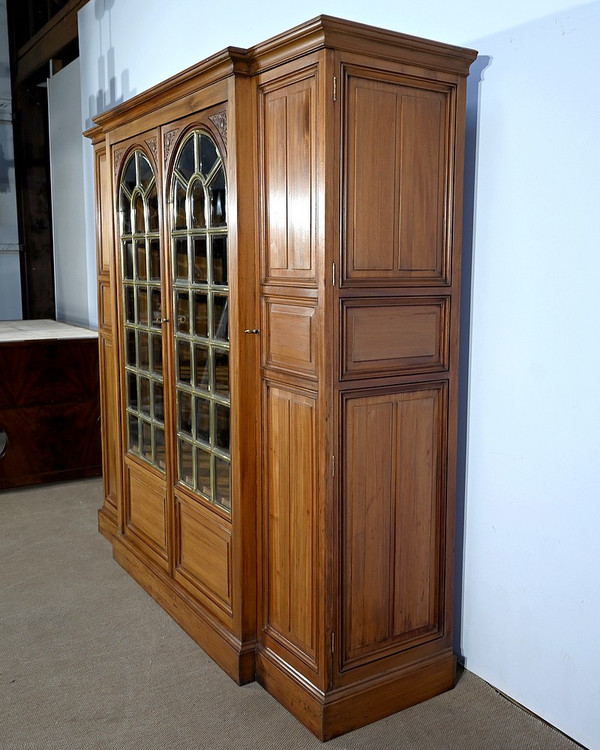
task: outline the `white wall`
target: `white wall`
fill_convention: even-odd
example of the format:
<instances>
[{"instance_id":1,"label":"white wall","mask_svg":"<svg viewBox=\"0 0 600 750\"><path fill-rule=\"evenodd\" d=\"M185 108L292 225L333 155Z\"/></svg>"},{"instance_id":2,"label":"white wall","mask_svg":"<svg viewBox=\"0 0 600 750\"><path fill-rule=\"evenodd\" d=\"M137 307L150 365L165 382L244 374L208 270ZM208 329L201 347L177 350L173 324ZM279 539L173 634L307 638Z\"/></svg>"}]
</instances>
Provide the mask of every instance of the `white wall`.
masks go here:
<instances>
[{"instance_id":1,"label":"white wall","mask_svg":"<svg viewBox=\"0 0 600 750\"><path fill-rule=\"evenodd\" d=\"M8 35L6 16L6 0L0 0L0 320L22 319L22 311L20 277L20 260L18 232L12 119L11 84L10 80Z\"/></svg>"},{"instance_id":2,"label":"white wall","mask_svg":"<svg viewBox=\"0 0 600 750\"><path fill-rule=\"evenodd\" d=\"M470 84L465 257L467 293L472 287L471 310L467 310L466 342L471 338L464 384L466 470L458 533L458 645L467 667L587 746L600 748L600 659L596 633L600 621L599 548L596 531L600 526L600 399L592 379L600 366L596 281L600 138L597 40L600 36L599 3L583 5L567 0L510 0L504 3L430 0L402 4L385 0L307 0L299 6L263 0L257 4L230 2L212 16L198 0L181 0L172 8L153 0L93 0L79 12L84 127L90 125L90 117L228 45L249 46L322 12L479 49L481 56ZM88 218L88 241L93 244L93 182L91 156L88 147L85 178Z\"/></svg>"},{"instance_id":3,"label":"white wall","mask_svg":"<svg viewBox=\"0 0 600 750\"><path fill-rule=\"evenodd\" d=\"M600 256L596 227L600 214L600 90L597 77L600 6L597 2L532 22L473 43L491 59L481 84L472 286L472 311L462 648L467 667L589 747L600 747L600 649L598 639L600 616L600 400L595 377L600 368L599 296L595 275Z\"/></svg>"},{"instance_id":4,"label":"white wall","mask_svg":"<svg viewBox=\"0 0 600 750\"><path fill-rule=\"evenodd\" d=\"M49 136L55 291L56 319L85 326L97 327L97 314L95 280L96 269L95 256L86 251L86 234L83 187L83 138L81 131L80 65L78 59L48 79Z\"/></svg>"}]
</instances>

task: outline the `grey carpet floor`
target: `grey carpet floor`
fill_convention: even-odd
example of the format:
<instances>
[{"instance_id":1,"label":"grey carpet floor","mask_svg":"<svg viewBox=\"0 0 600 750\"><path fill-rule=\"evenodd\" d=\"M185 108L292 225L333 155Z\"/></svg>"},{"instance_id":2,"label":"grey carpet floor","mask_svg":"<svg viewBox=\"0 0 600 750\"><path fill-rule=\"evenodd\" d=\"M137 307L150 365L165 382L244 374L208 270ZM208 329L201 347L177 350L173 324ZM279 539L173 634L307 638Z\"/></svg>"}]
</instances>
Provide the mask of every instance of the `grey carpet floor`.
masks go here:
<instances>
[{"instance_id":1,"label":"grey carpet floor","mask_svg":"<svg viewBox=\"0 0 600 750\"><path fill-rule=\"evenodd\" d=\"M0 749L5 750L151 750L310 749L324 746L256 683L238 688L169 617L111 558L110 545L96 531L96 511L101 501L101 480L93 479L0 493ZM326 748L418 750L482 750L564 750L580 747L505 699L479 678L465 670L452 692L331 741Z\"/></svg>"}]
</instances>

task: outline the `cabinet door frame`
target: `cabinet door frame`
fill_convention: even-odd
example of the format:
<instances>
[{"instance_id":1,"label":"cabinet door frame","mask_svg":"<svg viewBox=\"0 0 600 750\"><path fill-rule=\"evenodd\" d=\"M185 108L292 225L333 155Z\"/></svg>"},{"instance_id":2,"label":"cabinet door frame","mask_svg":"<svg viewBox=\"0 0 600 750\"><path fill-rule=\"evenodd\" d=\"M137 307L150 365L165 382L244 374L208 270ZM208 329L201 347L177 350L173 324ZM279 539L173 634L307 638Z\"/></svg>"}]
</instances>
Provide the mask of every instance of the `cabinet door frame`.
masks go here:
<instances>
[{"instance_id":1,"label":"cabinet door frame","mask_svg":"<svg viewBox=\"0 0 600 750\"><path fill-rule=\"evenodd\" d=\"M113 264L116 301L115 330L117 339L118 385L120 396L120 438L122 462L122 493L118 516L118 531L163 569L168 569L170 544L170 525L167 510L167 489L170 470L166 426L170 417L168 399L164 396L164 418L166 453L164 472L137 456L128 452L126 386L125 316L123 290L123 273L121 251L121 232L119 216L119 192L123 171L134 152L139 151L144 155L152 167L157 190L159 256L163 256L161 248L163 242L162 172L159 167L159 129L153 128L137 135L118 141L118 132L109 142L110 163L112 170L112 197L114 249ZM136 512L141 522L139 527L132 523L131 480L139 483L139 491L154 493L154 506L149 512L149 517L145 519L142 502ZM166 394L165 384L167 379L165 356L165 323L160 326L162 344L163 394ZM161 310L165 311L164 282L165 269L161 268L160 296ZM152 525L156 518L162 514L162 530L160 534L152 533ZM150 327L151 305L148 303L147 318ZM132 471L137 479L132 480Z\"/></svg>"}]
</instances>

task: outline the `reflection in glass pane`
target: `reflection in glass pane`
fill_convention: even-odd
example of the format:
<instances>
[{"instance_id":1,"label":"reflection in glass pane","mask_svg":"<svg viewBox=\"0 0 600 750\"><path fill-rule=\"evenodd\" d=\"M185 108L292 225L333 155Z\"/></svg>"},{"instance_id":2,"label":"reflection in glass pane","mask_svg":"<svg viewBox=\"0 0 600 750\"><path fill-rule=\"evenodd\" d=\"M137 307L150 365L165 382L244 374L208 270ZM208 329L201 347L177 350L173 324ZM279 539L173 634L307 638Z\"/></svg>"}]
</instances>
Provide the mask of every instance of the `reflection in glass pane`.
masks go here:
<instances>
[{"instance_id":1,"label":"reflection in glass pane","mask_svg":"<svg viewBox=\"0 0 600 750\"><path fill-rule=\"evenodd\" d=\"M193 487L193 448L191 444L180 438L178 439L179 449L179 476L180 480Z\"/></svg>"},{"instance_id":2,"label":"reflection in glass pane","mask_svg":"<svg viewBox=\"0 0 600 750\"><path fill-rule=\"evenodd\" d=\"M160 289L154 288L151 291L151 324L152 326L160 328L162 324L161 321L161 294Z\"/></svg>"},{"instance_id":3,"label":"reflection in glass pane","mask_svg":"<svg viewBox=\"0 0 600 750\"><path fill-rule=\"evenodd\" d=\"M229 396L229 352L215 349L213 352L214 366L214 384L215 390L219 395L227 397Z\"/></svg>"},{"instance_id":4,"label":"reflection in glass pane","mask_svg":"<svg viewBox=\"0 0 600 750\"><path fill-rule=\"evenodd\" d=\"M188 181L195 171L194 146L194 138L192 134L185 144L179 156L176 167L185 179Z\"/></svg>"},{"instance_id":5,"label":"reflection in glass pane","mask_svg":"<svg viewBox=\"0 0 600 750\"><path fill-rule=\"evenodd\" d=\"M121 236L131 234L131 203L128 197L122 189L120 195L120 207L119 205L121 224Z\"/></svg>"},{"instance_id":6,"label":"reflection in glass pane","mask_svg":"<svg viewBox=\"0 0 600 750\"><path fill-rule=\"evenodd\" d=\"M156 420L160 422L164 422L164 395L162 383L153 382L153 402L154 406L153 411L153 415Z\"/></svg>"},{"instance_id":7,"label":"reflection in glass pane","mask_svg":"<svg viewBox=\"0 0 600 750\"><path fill-rule=\"evenodd\" d=\"M160 248L158 240L152 239L154 240L150 240L150 278L153 280L160 280L161 276L160 261Z\"/></svg>"},{"instance_id":8,"label":"reflection in glass pane","mask_svg":"<svg viewBox=\"0 0 600 750\"><path fill-rule=\"evenodd\" d=\"M210 401L202 398L196 398L196 435L197 439L210 444Z\"/></svg>"},{"instance_id":9,"label":"reflection in glass pane","mask_svg":"<svg viewBox=\"0 0 600 750\"><path fill-rule=\"evenodd\" d=\"M195 345L194 349L195 357L195 373L196 377L195 382L195 386L203 390L209 390L209 350L207 346Z\"/></svg>"},{"instance_id":10,"label":"reflection in glass pane","mask_svg":"<svg viewBox=\"0 0 600 750\"><path fill-rule=\"evenodd\" d=\"M149 370L149 362L148 339L148 333L140 331L138 334L138 339L139 361L138 365L139 369Z\"/></svg>"},{"instance_id":11,"label":"reflection in glass pane","mask_svg":"<svg viewBox=\"0 0 600 750\"><path fill-rule=\"evenodd\" d=\"M191 395L184 391L177 391L179 422L179 430L187 434L191 437L192 435L192 402Z\"/></svg>"},{"instance_id":12,"label":"reflection in glass pane","mask_svg":"<svg viewBox=\"0 0 600 750\"><path fill-rule=\"evenodd\" d=\"M178 341L177 346L178 378L181 383L189 384L191 381L191 375L190 368L191 370L190 355L190 344L186 341Z\"/></svg>"},{"instance_id":13,"label":"reflection in glass pane","mask_svg":"<svg viewBox=\"0 0 600 750\"><path fill-rule=\"evenodd\" d=\"M200 170L204 175L208 175L217 159L217 152L214 144L210 138L204 135L200 135L200 153L201 159Z\"/></svg>"},{"instance_id":14,"label":"reflection in glass pane","mask_svg":"<svg viewBox=\"0 0 600 750\"><path fill-rule=\"evenodd\" d=\"M155 462L160 468L165 469L166 467L165 435L164 430L156 426L154 429L155 455Z\"/></svg>"},{"instance_id":15,"label":"reflection in glass pane","mask_svg":"<svg viewBox=\"0 0 600 750\"><path fill-rule=\"evenodd\" d=\"M137 192L133 200L134 210L134 231L142 235L145 231L144 204L142 197L140 193Z\"/></svg>"},{"instance_id":16,"label":"reflection in glass pane","mask_svg":"<svg viewBox=\"0 0 600 750\"><path fill-rule=\"evenodd\" d=\"M150 391L150 383L149 379L144 377L140 377L140 411L146 415L150 416L151 412Z\"/></svg>"},{"instance_id":17,"label":"reflection in glass pane","mask_svg":"<svg viewBox=\"0 0 600 750\"><path fill-rule=\"evenodd\" d=\"M215 429L216 446L224 451L229 452L230 446L230 416L229 407L219 404L215 404L215 420L216 424Z\"/></svg>"},{"instance_id":18,"label":"reflection in glass pane","mask_svg":"<svg viewBox=\"0 0 600 750\"><path fill-rule=\"evenodd\" d=\"M123 286L124 350L125 369L124 375L127 404L126 428L128 449L164 471L166 465L164 421L164 397L162 379L161 283L158 194L152 167L146 156L139 150L134 152L126 163L120 186L121 233L120 243L122 256L121 270ZM148 235L150 231L156 234L152 237Z\"/></svg>"},{"instance_id":19,"label":"reflection in glass pane","mask_svg":"<svg viewBox=\"0 0 600 750\"><path fill-rule=\"evenodd\" d=\"M134 287L127 285L124 290L125 294L125 316L126 322L131 323L135 323L135 296Z\"/></svg>"},{"instance_id":20,"label":"reflection in glass pane","mask_svg":"<svg viewBox=\"0 0 600 750\"><path fill-rule=\"evenodd\" d=\"M148 325L149 320L148 315L148 303L147 288L138 288L138 320L139 324L144 325Z\"/></svg>"},{"instance_id":21,"label":"reflection in glass pane","mask_svg":"<svg viewBox=\"0 0 600 750\"><path fill-rule=\"evenodd\" d=\"M177 238L175 241L175 272L177 280L188 281L189 274L188 267L187 238Z\"/></svg>"},{"instance_id":22,"label":"reflection in glass pane","mask_svg":"<svg viewBox=\"0 0 600 750\"><path fill-rule=\"evenodd\" d=\"M135 155L132 155L126 167L122 181L130 193L132 193L136 185L137 177L136 179Z\"/></svg>"},{"instance_id":23,"label":"reflection in glass pane","mask_svg":"<svg viewBox=\"0 0 600 750\"><path fill-rule=\"evenodd\" d=\"M151 167L146 157L139 153L138 176L139 182L142 187L146 190L150 184L152 180L153 176L153 172Z\"/></svg>"},{"instance_id":24,"label":"reflection in glass pane","mask_svg":"<svg viewBox=\"0 0 600 750\"><path fill-rule=\"evenodd\" d=\"M215 295L213 297L213 336L214 338L226 341L229 339L228 330L228 298L224 295Z\"/></svg>"},{"instance_id":25,"label":"reflection in glass pane","mask_svg":"<svg viewBox=\"0 0 600 750\"><path fill-rule=\"evenodd\" d=\"M182 480L202 494L206 499L225 509L230 509L231 466L228 457L230 449L230 411L227 402L230 395L228 301L228 268L226 222L226 188L225 171L216 145L208 134L196 130L185 142L177 157L170 193L173 209L173 232L171 238L173 277L173 310L175 335L176 395L177 420L179 428L178 458Z\"/></svg>"},{"instance_id":26,"label":"reflection in glass pane","mask_svg":"<svg viewBox=\"0 0 600 750\"><path fill-rule=\"evenodd\" d=\"M144 420L140 420L141 424L141 432L140 451L141 455L149 461L152 461L153 456L152 453L152 432L151 425Z\"/></svg>"},{"instance_id":27,"label":"reflection in glass pane","mask_svg":"<svg viewBox=\"0 0 600 750\"><path fill-rule=\"evenodd\" d=\"M226 204L224 169L221 167L218 171L210 186L210 203L211 225L212 227L224 226L226 222Z\"/></svg>"},{"instance_id":28,"label":"reflection in glass pane","mask_svg":"<svg viewBox=\"0 0 600 750\"><path fill-rule=\"evenodd\" d=\"M145 241L141 240L136 243L137 249L137 276L139 280L145 280L147 277L146 258L146 254Z\"/></svg>"},{"instance_id":29,"label":"reflection in glass pane","mask_svg":"<svg viewBox=\"0 0 600 750\"><path fill-rule=\"evenodd\" d=\"M121 244L123 248L124 266L124 279L128 279L133 280L134 276L133 246L133 242L125 242Z\"/></svg>"},{"instance_id":30,"label":"reflection in glass pane","mask_svg":"<svg viewBox=\"0 0 600 750\"><path fill-rule=\"evenodd\" d=\"M148 204L148 228L150 232L159 232L159 226L158 199L156 185L154 185L149 193L147 198Z\"/></svg>"},{"instance_id":31,"label":"reflection in glass pane","mask_svg":"<svg viewBox=\"0 0 600 750\"><path fill-rule=\"evenodd\" d=\"M196 336L207 338L208 336L208 298L206 293L196 292L194 295L194 328Z\"/></svg>"},{"instance_id":32,"label":"reflection in glass pane","mask_svg":"<svg viewBox=\"0 0 600 750\"><path fill-rule=\"evenodd\" d=\"M203 184L198 180L196 180L193 185L191 196L192 206L192 228L203 228L206 226L205 213L205 194Z\"/></svg>"},{"instance_id":33,"label":"reflection in glass pane","mask_svg":"<svg viewBox=\"0 0 600 750\"><path fill-rule=\"evenodd\" d=\"M136 415L128 414L128 444L130 449L134 451L139 451L139 438L138 419Z\"/></svg>"},{"instance_id":34,"label":"reflection in glass pane","mask_svg":"<svg viewBox=\"0 0 600 750\"><path fill-rule=\"evenodd\" d=\"M136 354L135 333L133 330L127 329L125 333L126 342L125 343L125 350L126 364L132 366L136 367Z\"/></svg>"},{"instance_id":35,"label":"reflection in glass pane","mask_svg":"<svg viewBox=\"0 0 600 750\"><path fill-rule=\"evenodd\" d=\"M226 237L221 237L215 236L212 240L212 269L213 273L212 280L213 284L218 285L227 285L228 281L227 256L227 241Z\"/></svg>"},{"instance_id":36,"label":"reflection in glass pane","mask_svg":"<svg viewBox=\"0 0 600 750\"><path fill-rule=\"evenodd\" d=\"M161 336L155 335L151 337L152 339L152 358L153 370L155 374L162 375L163 370L162 365L162 340Z\"/></svg>"},{"instance_id":37,"label":"reflection in glass pane","mask_svg":"<svg viewBox=\"0 0 600 750\"><path fill-rule=\"evenodd\" d=\"M194 247L194 268L193 279L194 283L207 283L208 278L207 259L207 242L206 237L202 237L193 239Z\"/></svg>"},{"instance_id":38,"label":"reflection in glass pane","mask_svg":"<svg viewBox=\"0 0 600 750\"><path fill-rule=\"evenodd\" d=\"M230 477L230 463L218 457L215 457L216 489L216 501L221 505L230 510L231 506Z\"/></svg>"},{"instance_id":39,"label":"reflection in glass pane","mask_svg":"<svg viewBox=\"0 0 600 750\"><path fill-rule=\"evenodd\" d=\"M186 191L183 185L178 180L176 183L174 210L175 208L174 227L176 230L185 229L187 225L186 214Z\"/></svg>"},{"instance_id":40,"label":"reflection in glass pane","mask_svg":"<svg viewBox=\"0 0 600 750\"><path fill-rule=\"evenodd\" d=\"M210 500L212 496L211 485L211 472L210 467L211 461L211 457L210 453L198 447L197 452L197 489Z\"/></svg>"},{"instance_id":41,"label":"reflection in glass pane","mask_svg":"<svg viewBox=\"0 0 600 750\"><path fill-rule=\"evenodd\" d=\"M137 385L137 381L135 373L127 373L127 406L133 409L137 409L138 402Z\"/></svg>"},{"instance_id":42,"label":"reflection in glass pane","mask_svg":"<svg viewBox=\"0 0 600 750\"><path fill-rule=\"evenodd\" d=\"M177 291L176 294L176 327L179 332L184 333L190 333L189 303L189 293Z\"/></svg>"}]
</instances>

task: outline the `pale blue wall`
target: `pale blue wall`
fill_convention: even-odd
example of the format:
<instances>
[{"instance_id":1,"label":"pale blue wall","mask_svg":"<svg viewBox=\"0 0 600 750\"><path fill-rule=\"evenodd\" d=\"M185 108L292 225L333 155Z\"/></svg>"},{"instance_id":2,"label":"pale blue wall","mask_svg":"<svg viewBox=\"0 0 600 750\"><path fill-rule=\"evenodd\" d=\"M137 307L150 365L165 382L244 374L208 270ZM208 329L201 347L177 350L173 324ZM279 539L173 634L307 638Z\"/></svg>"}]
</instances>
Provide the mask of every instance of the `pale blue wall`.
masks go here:
<instances>
[{"instance_id":1,"label":"pale blue wall","mask_svg":"<svg viewBox=\"0 0 600 750\"><path fill-rule=\"evenodd\" d=\"M600 15L598 2L583 5L565 0L513 0L503 3L427 0L417 3L308 0L299 5L278 2L226 3L216 15L196 0L183 0L168 6L155 0L92 0L79 14L84 128L92 115L131 96L228 45L249 46L322 12L479 49L481 56L470 84L465 253L466 308L465 342L471 337L464 378L463 435L466 447L464 492L459 500L458 558L458 646L469 668L588 747L600 747L600 651L597 640L600 605L598 529L600 525L600 403L594 378L600 367L600 337L597 324L598 206L600 163L600 99L597 80ZM88 242L94 245L92 153L88 147L86 166Z\"/></svg>"}]
</instances>

